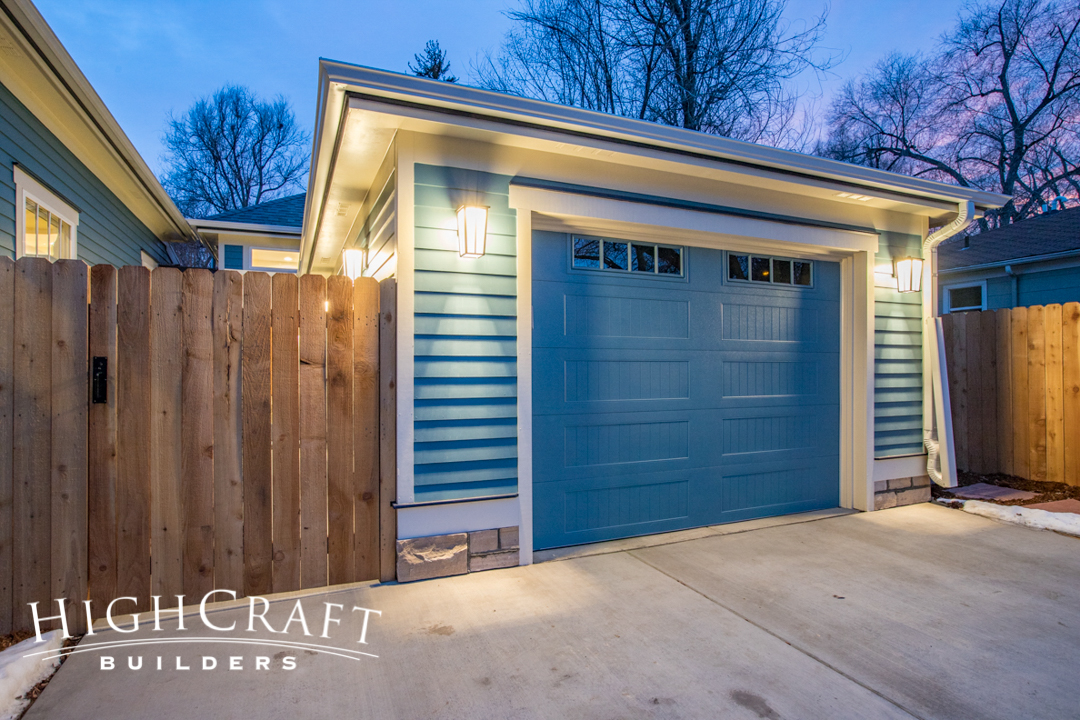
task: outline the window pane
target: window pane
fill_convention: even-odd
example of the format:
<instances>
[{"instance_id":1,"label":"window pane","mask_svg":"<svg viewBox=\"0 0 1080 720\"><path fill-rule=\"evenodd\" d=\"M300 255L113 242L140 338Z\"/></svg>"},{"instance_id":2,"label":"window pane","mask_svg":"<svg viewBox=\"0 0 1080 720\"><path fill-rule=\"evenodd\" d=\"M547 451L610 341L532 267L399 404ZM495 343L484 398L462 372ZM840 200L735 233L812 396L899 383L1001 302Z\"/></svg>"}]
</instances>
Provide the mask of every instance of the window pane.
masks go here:
<instances>
[{"instance_id":1,"label":"window pane","mask_svg":"<svg viewBox=\"0 0 1080 720\"><path fill-rule=\"evenodd\" d=\"M681 264L681 248L658 247L658 271L662 274L681 275L682 271Z\"/></svg>"},{"instance_id":2,"label":"window pane","mask_svg":"<svg viewBox=\"0 0 1080 720\"><path fill-rule=\"evenodd\" d=\"M949 290L950 298L949 303L950 309L975 308L982 308L982 286L973 286L971 287L957 288Z\"/></svg>"},{"instance_id":3,"label":"window pane","mask_svg":"<svg viewBox=\"0 0 1080 720\"><path fill-rule=\"evenodd\" d=\"M38 238L36 254L47 257L48 255L48 211L39 205L38 207L37 228L37 234Z\"/></svg>"},{"instance_id":4,"label":"window pane","mask_svg":"<svg viewBox=\"0 0 1080 720\"><path fill-rule=\"evenodd\" d=\"M742 255L729 254L729 279L738 280L749 280L749 260L748 256Z\"/></svg>"},{"instance_id":5,"label":"window pane","mask_svg":"<svg viewBox=\"0 0 1080 720\"><path fill-rule=\"evenodd\" d=\"M771 273L770 266L770 258L752 257L751 277L752 281L769 282Z\"/></svg>"},{"instance_id":6,"label":"window pane","mask_svg":"<svg viewBox=\"0 0 1080 720\"><path fill-rule=\"evenodd\" d=\"M600 244L598 240L585 238L574 238L573 266L585 268L600 268Z\"/></svg>"},{"instance_id":7,"label":"window pane","mask_svg":"<svg viewBox=\"0 0 1080 720\"><path fill-rule=\"evenodd\" d=\"M628 270L628 244L624 242L604 241L604 268Z\"/></svg>"},{"instance_id":8,"label":"window pane","mask_svg":"<svg viewBox=\"0 0 1080 720\"><path fill-rule=\"evenodd\" d=\"M795 285L808 286L812 285L811 269L812 263L807 261L795 261L793 264L793 276Z\"/></svg>"},{"instance_id":9,"label":"window pane","mask_svg":"<svg viewBox=\"0 0 1080 720\"><path fill-rule=\"evenodd\" d=\"M644 245L632 244L632 258L631 256L632 265L631 270L638 272L646 272L651 273L655 272L655 247L650 245Z\"/></svg>"},{"instance_id":10,"label":"window pane","mask_svg":"<svg viewBox=\"0 0 1080 720\"><path fill-rule=\"evenodd\" d=\"M791 284L791 261L774 259L773 262L773 275L772 280L774 283Z\"/></svg>"},{"instance_id":11,"label":"window pane","mask_svg":"<svg viewBox=\"0 0 1080 720\"><path fill-rule=\"evenodd\" d=\"M29 255L37 255L37 237L36 233L37 219L37 204L27 199L25 209L24 227L25 235L25 253Z\"/></svg>"},{"instance_id":12,"label":"window pane","mask_svg":"<svg viewBox=\"0 0 1080 720\"><path fill-rule=\"evenodd\" d=\"M273 270L297 271L298 267L298 251L283 251L259 249L256 248L252 250L252 267Z\"/></svg>"},{"instance_id":13,"label":"window pane","mask_svg":"<svg viewBox=\"0 0 1080 720\"><path fill-rule=\"evenodd\" d=\"M74 258L71 246L71 226L66 222L62 222L61 227L61 249L62 257L69 258Z\"/></svg>"},{"instance_id":14,"label":"window pane","mask_svg":"<svg viewBox=\"0 0 1080 720\"><path fill-rule=\"evenodd\" d=\"M50 215L49 246L49 255L51 259L55 260L63 257L60 245L60 219L55 215Z\"/></svg>"}]
</instances>

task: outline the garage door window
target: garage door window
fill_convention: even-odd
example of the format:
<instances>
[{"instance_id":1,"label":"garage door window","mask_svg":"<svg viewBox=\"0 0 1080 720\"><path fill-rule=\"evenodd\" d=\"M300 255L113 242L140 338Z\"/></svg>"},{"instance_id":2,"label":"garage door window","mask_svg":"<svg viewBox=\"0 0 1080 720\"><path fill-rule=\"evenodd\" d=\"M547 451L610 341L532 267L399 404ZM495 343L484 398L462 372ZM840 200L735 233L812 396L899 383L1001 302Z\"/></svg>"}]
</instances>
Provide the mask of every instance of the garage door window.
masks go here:
<instances>
[{"instance_id":1,"label":"garage door window","mask_svg":"<svg viewBox=\"0 0 1080 720\"><path fill-rule=\"evenodd\" d=\"M811 287L813 278L812 261L728 253L728 277L730 281Z\"/></svg>"},{"instance_id":2,"label":"garage door window","mask_svg":"<svg viewBox=\"0 0 1080 720\"><path fill-rule=\"evenodd\" d=\"M573 268L579 269L602 270L612 272L679 277L683 275L683 258L684 248L655 244L576 236L572 238L573 256Z\"/></svg>"}]
</instances>

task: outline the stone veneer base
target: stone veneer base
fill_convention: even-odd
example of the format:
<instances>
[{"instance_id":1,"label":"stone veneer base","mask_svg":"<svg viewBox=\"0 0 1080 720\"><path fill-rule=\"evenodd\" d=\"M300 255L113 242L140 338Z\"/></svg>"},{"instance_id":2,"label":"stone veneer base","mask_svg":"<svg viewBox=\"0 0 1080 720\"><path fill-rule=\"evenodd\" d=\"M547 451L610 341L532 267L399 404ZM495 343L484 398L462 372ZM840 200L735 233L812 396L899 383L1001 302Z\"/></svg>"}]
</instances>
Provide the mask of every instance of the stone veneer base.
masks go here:
<instances>
[{"instance_id":1,"label":"stone veneer base","mask_svg":"<svg viewBox=\"0 0 1080 720\"><path fill-rule=\"evenodd\" d=\"M513 567L519 565L519 532L517 526L470 532L397 540L397 582L409 582L501 568Z\"/></svg>"},{"instance_id":2,"label":"stone veneer base","mask_svg":"<svg viewBox=\"0 0 1080 720\"><path fill-rule=\"evenodd\" d=\"M875 482L874 509L879 510L931 501L931 479L926 475L896 479Z\"/></svg>"}]
</instances>

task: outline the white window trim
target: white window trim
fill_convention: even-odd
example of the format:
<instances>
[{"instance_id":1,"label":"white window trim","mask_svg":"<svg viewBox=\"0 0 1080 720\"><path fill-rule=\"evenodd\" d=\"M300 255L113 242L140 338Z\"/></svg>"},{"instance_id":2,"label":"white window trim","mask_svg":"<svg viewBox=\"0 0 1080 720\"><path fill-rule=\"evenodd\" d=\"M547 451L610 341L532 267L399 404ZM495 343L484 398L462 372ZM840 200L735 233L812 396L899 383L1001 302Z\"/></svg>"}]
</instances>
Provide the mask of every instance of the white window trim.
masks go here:
<instances>
[{"instance_id":1,"label":"white window trim","mask_svg":"<svg viewBox=\"0 0 1080 720\"><path fill-rule=\"evenodd\" d=\"M987 308L987 284L986 280L972 282L958 283L942 286L943 313L948 314L953 312L978 311L985 311ZM981 287L981 306L977 308L973 306L958 308L951 307L951 291L968 288L972 287Z\"/></svg>"},{"instance_id":2,"label":"white window trim","mask_svg":"<svg viewBox=\"0 0 1080 720\"><path fill-rule=\"evenodd\" d=\"M71 228L70 259L78 258L78 246L77 235L80 213L58 195L15 164L13 171L16 190L16 237L15 241L16 259L26 256L25 239L25 230L26 200L29 199L40 205L69 224Z\"/></svg>"}]
</instances>

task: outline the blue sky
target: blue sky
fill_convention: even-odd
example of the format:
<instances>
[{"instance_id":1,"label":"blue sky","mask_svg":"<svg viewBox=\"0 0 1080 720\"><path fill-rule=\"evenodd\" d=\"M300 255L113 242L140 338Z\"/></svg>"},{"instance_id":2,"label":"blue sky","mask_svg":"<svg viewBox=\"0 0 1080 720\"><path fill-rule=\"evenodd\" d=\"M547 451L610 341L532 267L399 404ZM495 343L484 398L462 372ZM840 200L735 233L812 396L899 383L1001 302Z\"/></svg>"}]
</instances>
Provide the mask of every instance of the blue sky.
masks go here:
<instances>
[{"instance_id":1,"label":"blue sky","mask_svg":"<svg viewBox=\"0 0 1080 720\"><path fill-rule=\"evenodd\" d=\"M38 7L152 169L161 172L161 140L168 112L182 112L195 100L228 83L247 85L262 95L284 94L292 103L300 122L310 130L314 115L318 57L324 57L401 72L428 39L437 39L448 52L453 71L467 82L471 61L496 48L511 23L503 13L517 6L517 0L405 0L374 2L367 0L154 0L35 0ZM827 96L846 79L856 75L891 50L928 50L953 23L963 0L831 0L825 45L847 54L820 88L816 80L807 76L803 83ZM812 19L824 9L826 0L789 0L787 14L792 23Z\"/></svg>"}]
</instances>

